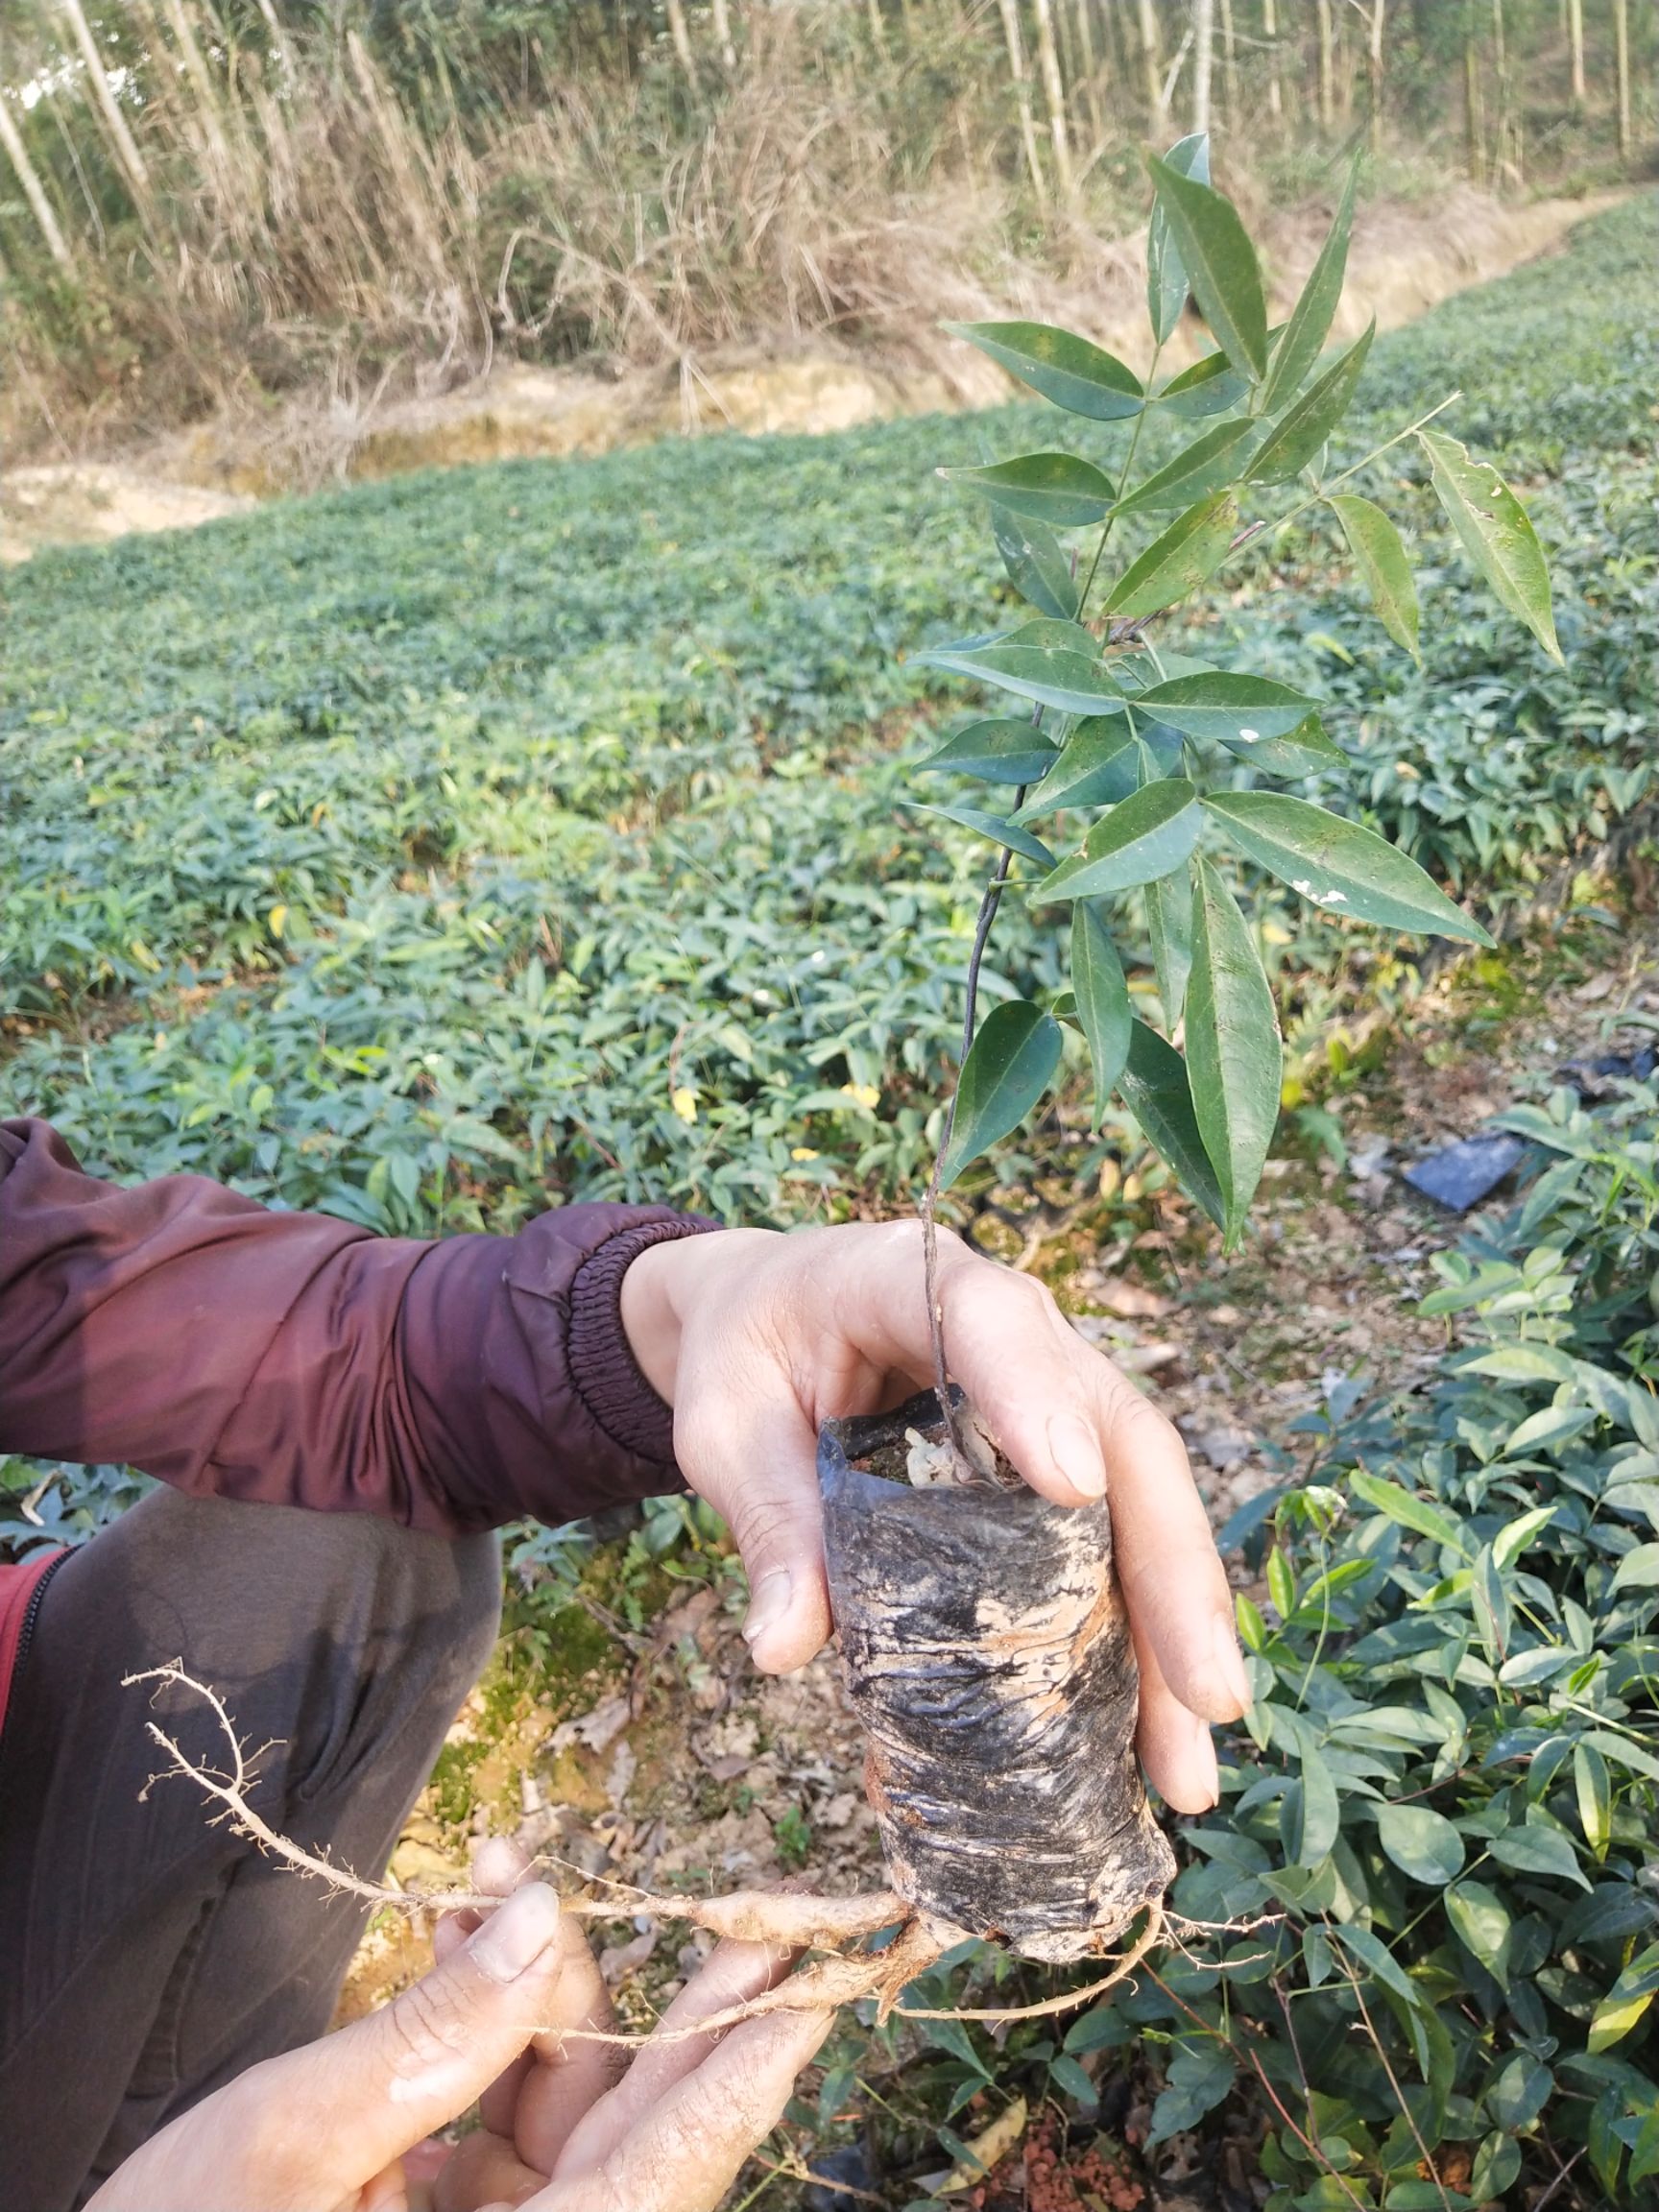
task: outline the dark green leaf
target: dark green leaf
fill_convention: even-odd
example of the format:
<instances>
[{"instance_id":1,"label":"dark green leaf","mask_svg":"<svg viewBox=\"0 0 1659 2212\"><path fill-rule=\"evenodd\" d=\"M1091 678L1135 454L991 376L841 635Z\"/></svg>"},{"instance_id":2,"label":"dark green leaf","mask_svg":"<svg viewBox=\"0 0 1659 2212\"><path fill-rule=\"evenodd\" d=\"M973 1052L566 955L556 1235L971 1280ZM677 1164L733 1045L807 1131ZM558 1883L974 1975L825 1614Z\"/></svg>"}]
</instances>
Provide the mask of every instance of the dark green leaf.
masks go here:
<instances>
[{"instance_id":1,"label":"dark green leaf","mask_svg":"<svg viewBox=\"0 0 1659 2212\"><path fill-rule=\"evenodd\" d=\"M1009 512L1058 527L1075 527L1102 520L1116 494L1112 480L1091 463L1063 451L1034 452L983 468L941 468L940 476L974 489Z\"/></svg>"},{"instance_id":2,"label":"dark green leaf","mask_svg":"<svg viewBox=\"0 0 1659 2212\"><path fill-rule=\"evenodd\" d=\"M1152 880L1183 863L1193 852L1203 821L1195 787L1182 778L1166 778L1145 786L1119 804L1090 831L1081 853L1069 858L1032 890L1034 904L1057 899L1099 897Z\"/></svg>"},{"instance_id":3,"label":"dark green leaf","mask_svg":"<svg viewBox=\"0 0 1659 2212\"><path fill-rule=\"evenodd\" d=\"M1250 462L1246 473L1249 482L1265 484L1285 483L1294 478L1317 455L1349 408L1375 333L1375 322L1325 371L1288 411Z\"/></svg>"},{"instance_id":4,"label":"dark green leaf","mask_svg":"<svg viewBox=\"0 0 1659 2212\"><path fill-rule=\"evenodd\" d=\"M996 1007L979 1027L960 1073L950 1140L941 1167L941 1190L950 1190L966 1166L1016 1128L1042 1097L1059 1067L1063 1042L1060 1027L1050 1017L1029 1001L1014 1000Z\"/></svg>"},{"instance_id":5,"label":"dark green leaf","mask_svg":"<svg viewBox=\"0 0 1659 2212\"><path fill-rule=\"evenodd\" d=\"M1456 1936L1501 1985L1507 1987L1509 1952L1512 1936L1511 1915L1503 1899L1489 1887L1473 1879L1455 1884L1445 1891L1445 1906L1448 1918Z\"/></svg>"},{"instance_id":6,"label":"dark green leaf","mask_svg":"<svg viewBox=\"0 0 1659 2212\"><path fill-rule=\"evenodd\" d=\"M1268 361L1265 301L1257 255L1235 207L1221 195L1157 156L1148 156L1148 166L1176 248L1204 318L1235 369L1259 380Z\"/></svg>"},{"instance_id":7,"label":"dark green leaf","mask_svg":"<svg viewBox=\"0 0 1659 2212\"><path fill-rule=\"evenodd\" d=\"M1187 511L1142 552L1112 588L1105 604L1109 612L1120 617L1142 617L1165 610L1207 581L1226 558L1238 524L1238 502L1228 493L1216 493Z\"/></svg>"},{"instance_id":8,"label":"dark green leaf","mask_svg":"<svg viewBox=\"0 0 1659 2212\"><path fill-rule=\"evenodd\" d=\"M1014 516L1005 506L993 505L991 517L994 537L1007 575L1020 594L1043 614L1069 622L1078 612L1081 592L1069 556L1046 524Z\"/></svg>"},{"instance_id":9,"label":"dark green leaf","mask_svg":"<svg viewBox=\"0 0 1659 2212\"><path fill-rule=\"evenodd\" d=\"M1121 705L1120 687L1099 659L1095 641L1079 624L1041 619L1000 636L968 640L917 656L918 664L977 679L996 687L1067 712L1091 714Z\"/></svg>"},{"instance_id":10,"label":"dark green leaf","mask_svg":"<svg viewBox=\"0 0 1659 2212\"><path fill-rule=\"evenodd\" d=\"M1192 900L1189 870L1184 866L1148 884L1145 890L1148 926L1161 1004L1166 1028L1172 1031L1182 1017L1191 962L1191 925Z\"/></svg>"},{"instance_id":11,"label":"dark green leaf","mask_svg":"<svg viewBox=\"0 0 1659 2212\"><path fill-rule=\"evenodd\" d=\"M1253 747L1263 739L1286 737L1317 709L1315 700L1280 683L1247 674L1214 670L1154 684L1134 701L1137 710L1144 709L1193 738Z\"/></svg>"},{"instance_id":12,"label":"dark green leaf","mask_svg":"<svg viewBox=\"0 0 1659 2212\"><path fill-rule=\"evenodd\" d=\"M1139 749L1124 713L1086 718L1076 722L1046 777L1015 817L1021 821L1037 818L1068 805L1087 806L1115 804L1132 795L1140 781Z\"/></svg>"},{"instance_id":13,"label":"dark green leaf","mask_svg":"<svg viewBox=\"0 0 1659 2212\"><path fill-rule=\"evenodd\" d=\"M1235 757L1251 764L1264 776L1276 778L1302 778L1350 766L1348 757L1330 739L1317 714L1310 714L1286 737L1222 738L1221 742Z\"/></svg>"},{"instance_id":14,"label":"dark green leaf","mask_svg":"<svg viewBox=\"0 0 1659 2212\"><path fill-rule=\"evenodd\" d=\"M1216 423L1118 502L1118 514L1185 507L1232 480L1240 447L1256 434L1256 425L1244 418Z\"/></svg>"},{"instance_id":15,"label":"dark green leaf","mask_svg":"<svg viewBox=\"0 0 1659 2212\"><path fill-rule=\"evenodd\" d=\"M1575 1850L1568 1837L1558 1829L1537 1825L1514 1826L1493 1839L1488 1847L1493 1857L1501 1863L1522 1872L1551 1875L1574 1883L1588 1891L1591 1886L1580 1867Z\"/></svg>"},{"instance_id":16,"label":"dark green leaf","mask_svg":"<svg viewBox=\"0 0 1659 2212\"><path fill-rule=\"evenodd\" d=\"M1327 502L1336 514L1375 610L1388 635L1415 659L1419 659L1419 609L1415 586L1401 538L1390 518L1371 501L1352 493L1332 494Z\"/></svg>"},{"instance_id":17,"label":"dark green leaf","mask_svg":"<svg viewBox=\"0 0 1659 2212\"><path fill-rule=\"evenodd\" d=\"M1095 1108L1094 1119L1096 1126L1127 1061L1133 1019L1120 959L1108 930L1089 902L1079 899L1073 908L1070 947L1070 971L1077 1013L1090 1049Z\"/></svg>"},{"instance_id":18,"label":"dark green leaf","mask_svg":"<svg viewBox=\"0 0 1659 2212\"><path fill-rule=\"evenodd\" d=\"M1016 322L944 325L945 329L972 344L1024 383L1067 411L1099 421L1118 421L1139 413L1143 397L1142 383L1124 363L1081 336L1046 324Z\"/></svg>"},{"instance_id":19,"label":"dark green leaf","mask_svg":"<svg viewBox=\"0 0 1659 2212\"><path fill-rule=\"evenodd\" d=\"M994 718L974 721L951 735L942 747L917 765L916 774L948 771L997 783L1019 786L1037 782L1059 759L1059 752L1028 719Z\"/></svg>"},{"instance_id":20,"label":"dark green leaf","mask_svg":"<svg viewBox=\"0 0 1659 2212\"><path fill-rule=\"evenodd\" d=\"M1237 1241L1261 1177L1278 1118L1282 1071L1281 1044L1272 996L1251 931L1231 894L1213 866L1200 856L1195 860L1192 915L1192 963L1186 1002L1186 1053L1201 1138L1215 1172L1225 1210L1224 1236L1229 1246Z\"/></svg>"},{"instance_id":21,"label":"dark green leaf","mask_svg":"<svg viewBox=\"0 0 1659 2212\"><path fill-rule=\"evenodd\" d=\"M1379 1838L1386 1856L1414 1881L1442 1887L1461 1871L1466 1854L1463 1840L1450 1819L1428 1806L1385 1803L1378 1808Z\"/></svg>"},{"instance_id":22,"label":"dark green leaf","mask_svg":"<svg viewBox=\"0 0 1659 2212\"><path fill-rule=\"evenodd\" d=\"M1045 845L1029 831L1013 824L1002 817L973 807L957 805L935 805L910 801L902 801L912 811L948 820L971 830L1048 869L1055 867L1054 856Z\"/></svg>"},{"instance_id":23,"label":"dark green leaf","mask_svg":"<svg viewBox=\"0 0 1659 2212\"><path fill-rule=\"evenodd\" d=\"M1218 350L1204 356L1169 379L1156 396L1157 401L1180 419L1196 420L1215 415L1235 406L1249 391L1249 380L1234 371L1224 352Z\"/></svg>"},{"instance_id":24,"label":"dark green leaf","mask_svg":"<svg viewBox=\"0 0 1659 2212\"><path fill-rule=\"evenodd\" d=\"M1318 257L1273 352L1262 397L1262 412L1273 414L1295 395L1321 352L1340 301L1345 274L1352 217L1359 169L1358 157L1353 162L1333 224Z\"/></svg>"},{"instance_id":25,"label":"dark green leaf","mask_svg":"<svg viewBox=\"0 0 1659 2212\"><path fill-rule=\"evenodd\" d=\"M1317 1867L1329 1855L1340 1831L1340 1804L1334 1778L1322 1755L1310 1748L1302 1754L1300 1781L1292 1783L1281 1806L1281 1835L1287 1860L1304 1868Z\"/></svg>"},{"instance_id":26,"label":"dark green leaf","mask_svg":"<svg viewBox=\"0 0 1659 2212\"><path fill-rule=\"evenodd\" d=\"M1190 285L1166 212L1156 198L1149 221L1147 242L1147 298L1149 318L1156 342L1161 345L1173 333L1185 307ZM1207 184L1210 177L1209 135L1200 132L1182 138L1170 147L1165 158L1170 169Z\"/></svg>"},{"instance_id":27,"label":"dark green leaf","mask_svg":"<svg viewBox=\"0 0 1659 2212\"><path fill-rule=\"evenodd\" d=\"M1185 1062L1167 1042L1137 1020L1133 1029L1128 1059L1118 1089L1147 1139L1168 1165L1187 1192L1219 1228L1225 1214L1218 1186L1199 1133Z\"/></svg>"},{"instance_id":28,"label":"dark green leaf","mask_svg":"<svg viewBox=\"0 0 1659 2212\"><path fill-rule=\"evenodd\" d=\"M1289 795L1260 791L1212 795L1204 803L1238 846L1305 899L1323 909L1395 929L1434 934L1490 945L1490 933L1456 907L1415 862L1375 832Z\"/></svg>"},{"instance_id":29,"label":"dark green leaf","mask_svg":"<svg viewBox=\"0 0 1659 2212\"><path fill-rule=\"evenodd\" d=\"M1459 442L1426 429L1417 434L1430 462L1434 491L1473 564L1487 579L1503 605L1530 630L1553 660L1563 661L1554 627L1548 567L1529 519L1517 497L1490 464L1474 460Z\"/></svg>"},{"instance_id":30,"label":"dark green leaf","mask_svg":"<svg viewBox=\"0 0 1659 2212\"><path fill-rule=\"evenodd\" d=\"M1415 2008L1425 2005L1425 1995L1380 1938L1368 1930L1358 1926L1336 1925L1331 1934L1358 1958L1380 1984L1390 1990L1406 2004Z\"/></svg>"}]
</instances>

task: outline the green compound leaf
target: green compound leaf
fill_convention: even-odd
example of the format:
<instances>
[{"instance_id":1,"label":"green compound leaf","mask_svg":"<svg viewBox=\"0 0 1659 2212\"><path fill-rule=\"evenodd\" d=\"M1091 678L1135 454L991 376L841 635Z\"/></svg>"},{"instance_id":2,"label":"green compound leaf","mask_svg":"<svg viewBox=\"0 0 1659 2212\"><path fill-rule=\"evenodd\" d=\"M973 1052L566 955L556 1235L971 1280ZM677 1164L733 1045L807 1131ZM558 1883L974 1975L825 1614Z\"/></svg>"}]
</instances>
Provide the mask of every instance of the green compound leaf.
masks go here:
<instances>
[{"instance_id":1,"label":"green compound leaf","mask_svg":"<svg viewBox=\"0 0 1659 2212\"><path fill-rule=\"evenodd\" d=\"M1022 596L1042 614L1069 622L1075 618L1080 603L1080 589L1070 559L1051 530L1043 522L1015 516L1005 506L993 506L991 517L994 537L1008 578Z\"/></svg>"},{"instance_id":2,"label":"green compound leaf","mask_svg":"<svg viewBox=\"0 0 1659 2212\"><path fill-rule=\"evenodd\" d=\"M1022 822L1072 805L1115 805L1130 796L1140 785L1140 752L1125 713L1112 715L1084 717L1076 722L1046 777L1013 819Z\"/></svg>"},{"instance_id":3,"label":"green compound leaf","mask_svg":"<svg viewBox=\"0 0 1659 2212\"><path fill-rule=\"evenodd\" d=\"M974 721L952 734L939 749L916 765L915 773L950 772L973 777L984 781L1019 786L1036 783L1053 767L1061 755L1028 719L990 718Z\"/></svg>"},{"instance_id":4,"label":"green compound leaf","mask_svg":"<svg viewBox=\"0 0 1659 2212\"><path fill-rule=\"evenodd\" d=\"M1181 778L1164 778L1134 792L1090 830L1081 853L1069 858L1031 891L1032 904L1059 900L1103 896L1153 880L1184 863L1193 851L1202 827L1202 812L1194 785Z\"/></svg>"},{"instance_id":5,"label":"green compound leaf","mask_svg":"<svg viewBox=\"0 0 1659 2212\"><path fill-rule=\"evenodd\" d=\"M1090 1049L1094 1097L1094 1126L1098 1121L1127 1062L1133 1019L1122 965L1109 932L1090 903L1079 900L1073 908L1070 961L1076 1014Z\"/></svg>"},{"instance_id":6,"label":"green compound leaf","mask_svg":"<svg viewBox=\"0 0 1659 2212\"><path fill-rule=\"evenodd\" d=\"M1181 676L1154 685L1140 694L1133 704L1155 712L1157 717L1194 738L1251 746L1264 739L1286 737L1317 709L1317 701L1285 685L1247 674L1215 670Z\"/></svg>"},{"instance_id":7,"label":"green compound leaf","mask_svg":"<svg viewBox=\"0 0 1659 2212\"><path fill-rule=\"evenodd\" d=\"M1294 396L1318 358L1331 328L1343 287L1359 163L1357 157L1351 168L1330 232L1274 350L1262 397L1262 412L1272 415Z\"/></svg>"},{"instance_id":8,"label":"green compound leaf","mask_svg":"<svg viewBox=\"0 0 1659 2212\"><path fill-rule=\"evenodd\" d=\"M906 807L917 813L943 818L967 829L1046 868L1052 869L1055 865L1053 854L1030 832L998 816L970 806L927 805L913 801L901 801Z\"/></svg>"},{"instance_id":9,"label":"green compound leaf","mask_svg":"<svg viewBox=\"0 0 1659 2212\"><path fill-rule=\"evenodd\" d=\"M1069 412L1104 422L1127 419L1139 412L1145 398L1141 381L1121 360L1077 334L1041 323L1015 321L970 324L947 323L943 328L977 348L1025 384Z\"/></svg>"},{"instance_id":10,"label":"green compound leaf","mask_svg":"<svg viewBox=\"0 0 1659 2212\"><path fill-rule=\"evenodd\" d=\"M1229 1248L1237 1241L1261 1177L1278 1118L1282 1074L1282 1048L1272 995L1249 927L1231 894L1212 864L1199 856L1194 865L1191 970L1186 996L1186 1056L1200 1134L1223 1199L1225 1238Z\"/></svg>"},{"instance_id":11,"label":"green compound leaf","mask_svg":"<svg viewBox=\"0 0 1659 2212\"><path fill-rule=\"evenodd\" d=\"M1420 662L1419 639L1420 616L1415 586L1401 537L1391 519L1373 502L1355 494L1330 494L1327 504L1335 512L1376 613L1390 637Z\"/></svg>"},{"instance_id":12,"label":"green compound leaf","mask_svg":"<svg viewBox=\"0 0 1659 2212\"><path fill-rule=\"evenodd\" d=\"M1385 1855L1414 1881L1442 1887L1461 1872L1466 1856L1463 1839L1450 1819L1427 1806L1383 1804L1378 1807L1379 1839Z\"/></svg>"},{"instance_id":13,"label":"green compound leaf","mask_svg":"<svg viewBox=\"0 0 1659 2212\"><path fill-rule=\"evenodd\" d=\"M1234 371L1224 352L1218 350L1205 355L1167 381L1155 396L1155 401L1181 419L1195 420L1218 414L1236 405L1249 392L1249 379Z\"/></svg>"},{"instance_id":14,"label":"green compound leaf","mask_svg":"<svg viewBox=\"0 0 1659 2212\"><path fill-rule=\"evenodd\" d=\"M950 1140L942 1163L940 1188L948 1190L970 1164L1020 1125L1049 1086L1062 1059L1063 1036L1057 1022L1030 1001L1015 1000L998 1006L984 1019L961 1070Z\"/></svg>"},{"instance_id":15,"label":"green compound leaf","mask_svg":"<svg viewBox=\"0 0 1659 2212\"><path fill-rule=\"evenodd\" d=\"M1171 1168L1185 1191L1219 1228L1225 1212L1221 1194L1200 1136L1185 1061L1164 1038L1137 1020L1133 1027L1127 1062L1118 1083L1118 1093L1150 1142Z\"/></svg>"},{"instance_id":16,"label":"green compound leaf","mask_svg":"<svg viewBox=\"0 0 1659 2212\"><path fill-rule=\"evenodd\" d=\"M1494 942L1486 930L1457 908L1418 865L1378 834L1287 793L1239 792L1211 796L1202 802L1237 845L1305 899L1323 909L1402 931L1436 934L1485 945Z\"/></svg>"},{"instance_id":17,"label":"green compound leaf","mask_svg":"<svg viewBox=\"0 0 1659 2212\"><path fill-rule=\"evenodd\" d=\"M1234 457L1257 433L1257 425L1244 418L1215 423L1118 503L1118 514L1184 507L1234 480Z\"/></svg>"},{"instance_id":18,"label":"green compound leaf","mask_svg":"<svg viewBox=\"0 0 1659 2212\"><path fill-rule=\"evenodd\" d=\"M973 488L1010 513L1058 528L1082 526L1101 521L1113 502L1116 488L1104 472L1080 457L1058 451L1040 451L981 468L942 468L936 472L945 479Z\"/></svg>"},{"instance_id":19,"label":"green compound leaf","mask_svg":"<svg viewBox=\"0 0 1659 2212\"><path fill-rule=\"evenodd\" d=\"M1173 242L1204 318L1236 370L1259 381L1267 367L1267 329L1265 301L1256 252L1232 202L1169 162L1149 155L1148 166Z\"/></svg>"},{"instance_id":20,"label":"green compound leaf","mask_svg":"<svg viewBox=\"0 0 1659 2212\"><path fill-rule=\"evenodd\" d=\"M1166 609L1209 580L1226 557L1238 525L1238 505L1229 493L1219 493L1190 508L1153 541L1114 585L1106 602L1107 612L1123 618L1145 617Z\"/></svg>"},{"instance_id":21,"label":"green compound leaf","mask_svg":"<svg viewBox=\"0 0 1659 2212\"><path fill-rule=\"evenodd\" d=\"M1122 706L1121 687L1100 660L1095 639L1079 625L1062 620L1035 620L1006 634L966 640L916 656L918 664L974 678L1058 710L1088 715Z\"/></svg>"},{"instance_id":22,"label":"green compound leaf","mask_svg":"<svg viewBox=\"0 0 1659 2212\"><path fill-rule=\"evenodd\" d=\"M1291 407L1250 463L1245 474L1252 483L1276 484L1290 481L1317 455L1350 406L1375 333L1375 321Z\"/></svg>"},{"instance_id":23,"label":"green compound leaf","mask_svg":"<svg viewBox=\"0 0 1659 2212\"><path fill-rule=\"evenodd\" d=\"M1160 345L1166 341L1178 324L1190 292L1190 280L1167 214L1161 202L1155 200L1149 222L1147 243L1147 305L1154 337ZM1208 133L1200 132L1184 137L1171 146L1165 159L1170 170L1207 185L1210 176L1210 153Z\"/></svg>"},{"instance_id":24,"label":"green compound leaf","mask_svg":"<svg viewBox=\"0 0 1659 2212\"><path fill-rule=\"evenodd\" d=\"M1491 465L1473 459L1459 442L1425 429L1417 434L1431 466L1433 490L1472 562L1486 578L1503 605L1530 630L1552 659L1563 661L1555 631L1548 568L1532 525L1519 500Z\"/></svg>"}]
</instances>

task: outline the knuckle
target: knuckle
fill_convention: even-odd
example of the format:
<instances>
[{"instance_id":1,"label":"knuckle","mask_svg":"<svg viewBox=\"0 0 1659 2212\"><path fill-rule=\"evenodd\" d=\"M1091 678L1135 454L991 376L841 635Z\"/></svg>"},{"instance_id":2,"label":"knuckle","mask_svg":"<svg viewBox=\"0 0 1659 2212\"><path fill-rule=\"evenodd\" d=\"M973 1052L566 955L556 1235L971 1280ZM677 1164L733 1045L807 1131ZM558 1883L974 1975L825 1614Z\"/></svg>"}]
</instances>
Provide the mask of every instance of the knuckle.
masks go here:
<instances>
[{"instance_id":1,"label":"knuckle","mask_svg":"<svg viewBox=\"0 0 1659 2212\"><path fill-rule=\"evenodd\" d=\"M386 2015L393 2071L397 2078L414 2077L464 2053L468 2045L467 2024L440 1978L430 1977L415 1984L399 1997Z\"/></svg>"}]
</instances>

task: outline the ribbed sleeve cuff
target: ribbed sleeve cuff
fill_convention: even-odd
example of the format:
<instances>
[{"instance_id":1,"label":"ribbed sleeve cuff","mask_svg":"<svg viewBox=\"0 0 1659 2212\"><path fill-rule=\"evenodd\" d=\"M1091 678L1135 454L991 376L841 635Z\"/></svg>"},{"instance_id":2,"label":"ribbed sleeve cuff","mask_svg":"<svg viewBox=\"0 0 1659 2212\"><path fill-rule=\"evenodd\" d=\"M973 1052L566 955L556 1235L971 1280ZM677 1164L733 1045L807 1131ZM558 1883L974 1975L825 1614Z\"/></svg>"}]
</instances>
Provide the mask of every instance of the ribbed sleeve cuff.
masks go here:
<instances>
[{"instance_id":1,"label":"ribbed sleeve cuff","mask_svg":"<svg viewBox=\"0 0 1659 2212\"><path fill-rule=\"evenodd\" d=\"M668 1467L674 1462L672 1411L647 1382L633 1355L621 1318L621 1286L629 1265L651 1246L717 1229L720 1224L702 1217L682 1215L636 1223L612 1236L581 1264L570 1285L568 1357L570 1378L591 1418L618 1447L639 1458Z\"/></svg>"}]
</instances>

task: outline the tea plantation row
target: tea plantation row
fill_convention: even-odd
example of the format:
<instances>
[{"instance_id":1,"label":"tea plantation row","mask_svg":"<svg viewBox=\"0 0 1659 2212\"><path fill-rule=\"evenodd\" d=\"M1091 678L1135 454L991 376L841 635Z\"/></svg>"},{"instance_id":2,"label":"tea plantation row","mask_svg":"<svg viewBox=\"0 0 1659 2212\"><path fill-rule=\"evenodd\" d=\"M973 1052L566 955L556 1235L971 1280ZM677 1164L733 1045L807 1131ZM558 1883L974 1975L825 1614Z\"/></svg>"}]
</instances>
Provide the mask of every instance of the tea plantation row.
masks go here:
<instances>
[{"instance_id":1,"label":"tea plantation row","mask_svg":"<svg viewBox=\"0 0 1659 2212\"><path fill-rule=\"evenodd\" d=\"M961 696L909 664L917 647L994 620L982 516L931 470L1049 434L1035 407L994 421L906 421L825 440L674 444L581 465L520 464L352 490L180 536L43 557L9 580L0 691L2 1103L54 1115L96 1165L125 1175L198 1166L291 1204L323 1205L395 1230L510 1222L553 1191L663 1196L751 1216L787 1216L831 1187L897 1190L914 1178L950 1038L985 848L899 808L929 718ZM1420 501L1429 654L1421 673L1392 651L1322 537L1279 541L1215 607L1243 661L1325 694L1353 772L1334 798L1391 832L1467 897L1499 905L1634 806L1650 778L1659 636L1651 417L1656 344L1645 304L1659 239L1659 199L1648 195L1586 227L1567 253L1462 299L1375 349L1365 428L1393 424L1461 379L1478 395L1450 420L1503 452L1555 561L1566 673L1552 669L1479 589ZM1303 974L1307 1007L1388 982L1389 951L1262 890L1258 905L1273 959ZM1048 980L1053 917L1010 916L990 990Z\"/></svg>"}]
</instances>

